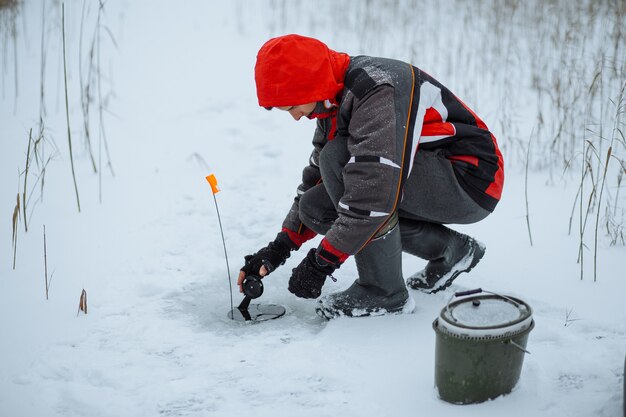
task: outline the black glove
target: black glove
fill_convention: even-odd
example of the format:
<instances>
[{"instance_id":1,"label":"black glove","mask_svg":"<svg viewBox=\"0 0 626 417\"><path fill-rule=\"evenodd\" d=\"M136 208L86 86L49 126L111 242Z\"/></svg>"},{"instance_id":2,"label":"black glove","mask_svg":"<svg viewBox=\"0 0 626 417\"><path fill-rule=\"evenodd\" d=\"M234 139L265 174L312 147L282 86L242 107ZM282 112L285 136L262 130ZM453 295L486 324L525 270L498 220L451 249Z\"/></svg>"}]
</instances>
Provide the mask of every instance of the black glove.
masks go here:
<instances>
[{"instance_id":1,"label":"black glove","mask_svg":"<svg viewBox=\"0 0 626 417\"><path fill-rule=\"evenodd\" d=\"M325 282L327 276L331 275L339 266L328 262L323 259L316 253L316 249L312 248L307 255L297 267L292 270L292 275L289 281L289 285L288 290L299 298L318 298L321 294L321 289Z\"/></svg>"},{"instance_id":2,"label":"black glove","mask_svg":"<svg viewBox=\"0 0 626 417\"><path fill-rule=\"evenodd\" d=\"M247 275L258 275L261 266L265 266L269 274L279 266L285 263L286 259L290 257L290 251L298 248L289 238L286 232L279 232L275 240L254 254L245 256L245 264L240 270L244 272Z\"/></svg>"}]
</instances>

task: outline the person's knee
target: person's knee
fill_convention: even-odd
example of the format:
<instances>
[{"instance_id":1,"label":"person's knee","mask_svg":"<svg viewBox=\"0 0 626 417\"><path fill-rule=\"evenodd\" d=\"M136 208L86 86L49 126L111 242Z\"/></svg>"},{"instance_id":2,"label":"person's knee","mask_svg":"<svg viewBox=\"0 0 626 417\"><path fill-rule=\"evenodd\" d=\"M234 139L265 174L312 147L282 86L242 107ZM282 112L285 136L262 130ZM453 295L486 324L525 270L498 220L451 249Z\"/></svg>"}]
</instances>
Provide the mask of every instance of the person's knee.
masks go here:
<instances>
[{"instance_id":1,"label":"person's knee","mask_svg":"<svg viewBox=\"0 0 626 417\"><path fill-rule=\"evenodd\" d=\"M313 204L314 202L311 193L306 192L300 196L299 202L298 207L299 205L299 215L301 220L308 226L303 218L311 217L311 212L315 210Z\"/></svg>"}]
</instances>

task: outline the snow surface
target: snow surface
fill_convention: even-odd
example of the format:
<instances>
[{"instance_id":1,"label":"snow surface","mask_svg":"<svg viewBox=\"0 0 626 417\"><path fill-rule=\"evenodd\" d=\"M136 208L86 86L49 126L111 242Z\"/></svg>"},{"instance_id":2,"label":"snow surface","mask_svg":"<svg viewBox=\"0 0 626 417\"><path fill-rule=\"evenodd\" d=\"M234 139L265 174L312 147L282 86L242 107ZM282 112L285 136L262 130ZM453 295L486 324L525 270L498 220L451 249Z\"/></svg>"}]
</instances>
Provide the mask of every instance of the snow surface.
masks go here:
<instances>
[{"instance_id":1,"label":"snow surface","mask_svg":"<svg viewBox=\"0 0 626 417\"><path fill-rule=\"evenodd\" d=\"M547 186L545 173L537 172L529 176L529 196L534 246L529 246L525 218L524 177L518 168L508 168L503 198L493 215L478 224L456 228L479 238L487 247L486 255L474 270L458 279L451 289L431 296L411 290L417 305L415 314L325 321L314 315L315 301L295 298L286 289L291 269L319 238L311 242L266 280L262 301L286 306L285 317L253 326L228 321L229 296L226 266L215 208L205 175L215 173L222 189L217 195L233 279L245 255L272 240L291 201L310 150L313 121L293 122L287 114L257 108L254 91L253 67L257 49L268 37L293 30L332 41L323 29L283 23L280 12L266 12L275 2L168 2L160 1L107 1L105 20L119 48L103 37L103 71L113 92L105 122L116 177L104 170L102 203L98 203L98 177L93 174L83 145L75 145L77 177L83 211L77 213L68 157L59 40L60 11L48 3L47 128L59 151L48 169L44 199L35 206L26 234L20 222L16 271L12 267L10 215L13 211L19 171L24 169L28 130L37 125L39 106L39 52L41 2L26 2L20 19L18 97L13 92L12 60L3 66L3 90L0 115L0 416L476 416L621 416L626 332L624 248L601 241L597 283L589 273L590 255L584 280L579 278L578 240L566 232L576 184L558 180ZM439 400L434 385L435 334L431 326L453 291L477 287L515 296L532 305L536 326L530 335L521 378L513 393L482 404L457 406ZM76 143L82 143L77 64L81 4L67 4L71 123ZM357 273L351 258L324 287L325 294L348 287ZM44 295L43 224L46 228L48 269L53 274L49 301ZM406 256L405 277L424 266L423 261ZM88 293L88 314L76 315L81 289ZM451 37L461 36L456 28L448 26Z\"/></svg>"}]
</instances>

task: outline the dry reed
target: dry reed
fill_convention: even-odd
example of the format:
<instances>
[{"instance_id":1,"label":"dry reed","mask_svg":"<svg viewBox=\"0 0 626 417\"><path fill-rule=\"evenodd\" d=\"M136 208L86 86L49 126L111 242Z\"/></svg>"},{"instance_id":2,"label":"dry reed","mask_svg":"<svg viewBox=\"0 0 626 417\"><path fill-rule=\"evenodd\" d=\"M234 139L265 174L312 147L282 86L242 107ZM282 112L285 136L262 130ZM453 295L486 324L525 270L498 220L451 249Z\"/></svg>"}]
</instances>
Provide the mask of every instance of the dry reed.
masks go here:
<instances>
[{"instance_id":1,"label":"dry reed","mask_svg":"<svg viewBox=\"0 0 626 417\"><path fill-rule=\"evenodd\" d=\"M87 298L87 294L85 289L82 289L81 295L80 296L78 309L77 313L77 317L78 317L81 311L86 315L88 313Z\"/></svg>"},{"instance_id":2,"label":"dry reed","mask_svg":"<svg viewBox=\"0 0 626 417\"><path fill-rule=\"evenodd\" d=\"M69 152L72 174L78 210L80 213L80 201L75 172L72 148L71 131L70 125L69 110L69 104L67 82L67 66L66 53L65 30L65 10L64 3L62 3L62 32L63 54L63 64L64 76L65 96L66 117L67 125L67 131L69 147Z\"/></svg>"},{"instance_id":3,"label":"dry reed","mask_svg":"<svg viewBox=\"0 0 626 417\"><path fill-rule=\"evenodd\" d=\"M49 298L49 287L50 283L48 279L47 253L46 231L45 224L43 226L43 239L44 261L44 265L45 287L45 292L46 300L50 299Z\"/></svg>"},{"instance_id":4,"label":"dry reed","mask_svg":"<svg viewBox=\"0 0 626 417\"><path fill-rule=\"evenodd\" d=\"M16 205L15 205L12 217L12 240L13 262L13 270L15 270L16 266L17 241L18 233L18 223L20 212L20 196L19 191L17 194Z\"/></svg>"}]
</instances>

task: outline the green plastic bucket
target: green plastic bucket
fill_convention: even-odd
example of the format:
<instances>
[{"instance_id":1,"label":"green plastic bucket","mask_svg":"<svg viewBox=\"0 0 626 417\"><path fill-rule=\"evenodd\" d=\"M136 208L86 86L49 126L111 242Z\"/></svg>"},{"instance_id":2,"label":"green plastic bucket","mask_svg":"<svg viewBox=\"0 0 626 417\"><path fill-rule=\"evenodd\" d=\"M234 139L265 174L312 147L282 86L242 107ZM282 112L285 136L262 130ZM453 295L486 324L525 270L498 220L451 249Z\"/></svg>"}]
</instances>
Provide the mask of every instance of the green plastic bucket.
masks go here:
<instances>
[{"instance_id":1,"label":"green plastic bucket","mask_svg":"<svg viewBox=\"0 0 626 417\"><path fill-rule=\"evenodd\" d=\"M435 382L440 398L445 401L456 404L464 404L479 403L511 392L519 379L526 350L528 336L534 325L531 307L517 298L499 295L478 289L455 294L442 310L440 316L432 323L436 333ZM488 295L474 295L482 292ZM463 297L454 301L453 297Z\"/></svg>"}]
</instances>

